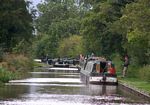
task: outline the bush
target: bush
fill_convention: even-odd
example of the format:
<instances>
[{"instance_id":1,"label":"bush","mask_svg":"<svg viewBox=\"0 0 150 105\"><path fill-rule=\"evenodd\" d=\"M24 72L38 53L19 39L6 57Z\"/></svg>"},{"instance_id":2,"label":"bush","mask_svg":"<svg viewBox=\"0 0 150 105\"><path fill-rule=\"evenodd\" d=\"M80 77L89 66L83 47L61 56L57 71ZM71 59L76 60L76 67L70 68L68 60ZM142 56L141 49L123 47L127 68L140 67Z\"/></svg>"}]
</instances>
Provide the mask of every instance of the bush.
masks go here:
<instances>
[{"instance_id":1,"label":"bush","mask_svg":"<svg viewBox=\"0 0 150 105\"><path fill-rule=\"evenodd\" d=\"M127 71L127 77L132 78L139 78L138 72L139 74L140 67L133 65L129 65Z\"/></svg>"},{"instance_id":2,"label":"bush","mask_svg":"<svg viewBox=\"0 0 150 105\"><path fill-rule=\"evenodd\" d=\"M149 82L150 82L150 65L147 65L143 67L139 70L139 75L140 79L145 80Z\"/></svg>"},{"instance_id":3,"label":"bush","mask_svg":"<svg viewBox=\"0 0 150 105\"><path fill-rule=\"evenodd\" d=\"M15 78L15 76L12 72L0 67L0 82L3 82L4 83L9 81L10 80Z\"/></svg>"},{"instance_id":4,"label":"bush","mask_svg":"<svg viewBox=\"0 0 150 105\"><path fill-rule=\"evenodd\" d=\"M31 70L33 67L33 61L32 60L28 58L23 55L11 54L6 54L3 59L3 62L6 62L2 65L5 69L6 68L11 71L17 71L15 70L20 71L24 71Z\"/></svg>"},{"instance_id":5,"label":"bush","mask_svg":"<svg viewBox=\"0 0 150 105\"><path fill-rule=\"evenodd\" d=\"M24 56L25 55L12 54L8 54L4 53L6 54L3 56L3 60L4 61L0 62L0 82L7 82L12 79L21 78L23 78L25 76L26 72L32 69L33 69L33 60Z\"/></svg>"},{"instance_id":6,"label":"bush","mask_svg":"<svg viewBox=\"0 0 150 105\"><path fill-rule=\"evenodd\" d=\"M150 65L142 66L144 67L130 65L128 69L127 76L129 78L137 78L141 80L143 80L149 82L150 82Z\"/></svg>"}]
</instances>

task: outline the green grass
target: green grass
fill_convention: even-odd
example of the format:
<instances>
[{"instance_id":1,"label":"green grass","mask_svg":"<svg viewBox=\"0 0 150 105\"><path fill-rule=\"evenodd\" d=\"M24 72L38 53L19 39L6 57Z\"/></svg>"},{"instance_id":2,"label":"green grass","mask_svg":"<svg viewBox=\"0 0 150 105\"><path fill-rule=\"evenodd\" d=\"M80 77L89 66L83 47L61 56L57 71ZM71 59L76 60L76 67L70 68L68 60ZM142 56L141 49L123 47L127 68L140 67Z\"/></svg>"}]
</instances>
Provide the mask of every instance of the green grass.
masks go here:
<instances>
[{"instance_id":1,"label":"green grass","mask_svg":"<svg viewBox=\"0 0 150 105\"><path fill-rule=\"evenodd\" d=\"M16 78L15 77L14 73L12 73L12 72L7 70L3 68L0 68L0 82L5 83L12 79Z\"/></svg>"},{"instance_id":2,"label":"green grass","mask_svg":"<svg viewBox=\"0 0 150 105\"><path fill-rule=\"evenodd\" d=\"M140 79L134 78L120 78L120 80L119 81L123 83L125 83L132 87L136 88L145 92L149 94L150 96L150 82L147 82Z\"/></svg>"},{"instance_id":3,"label":"green grass","mask_svg":"<svg viewBox=\"0 0 150 105\"><path fill-rule=\"evenodd\" d=\"M122 67L123 62L120 60L121 58L120 56L116 54L116 55L113 56L112 61L114 62L116 69L119 80L119 82L125 83L130 86L138 89L141 91L141 90L150 95L150 65L141 66L135 65L137 66L133 65L132 64L132 63L129 65L127 73L127 77L123 78L121 78L122 74L123 65Z\"/></svg>"},{"instance_id":4,"label":"green grass","mask_svg":"<svg viewBox=\"0 0 150 105\"><path fill-rule=\"evenodd\" d=\"M34 67L47 67L51 65L44 63L42 63L34 62Z\"/></svg>"}]
</instances>

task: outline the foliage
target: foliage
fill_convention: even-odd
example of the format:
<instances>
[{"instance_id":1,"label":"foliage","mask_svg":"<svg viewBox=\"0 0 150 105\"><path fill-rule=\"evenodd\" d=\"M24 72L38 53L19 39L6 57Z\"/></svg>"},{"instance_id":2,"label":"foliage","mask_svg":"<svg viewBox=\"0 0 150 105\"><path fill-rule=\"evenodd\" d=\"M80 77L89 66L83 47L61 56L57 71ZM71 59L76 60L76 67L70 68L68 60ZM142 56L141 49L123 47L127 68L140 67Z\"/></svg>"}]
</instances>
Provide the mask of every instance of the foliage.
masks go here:
<instances>
[{"instance_id":1,"label":"foliage","mask_svg":"<svg viewBox=\"0 0 150 105\"><path fill-rule=\"evenodd\" d=\"M32 61L30 55L31 57L31 47L33 35L33 28L32 19L34 15L33 12L34 12L32 8L30 6L29 8L30 2L23 0L0 0L0 81L5 82L7 82L11 79L13 79L20 75L24 71L28 70L32 68Z\"/></svg>"},{"instance_id":2,"label":"foliage","mask_svg":"<svg viewBox=\"0 0 150 105\"><path fill-rule=\"evenodd\" d=\"M139 74L139 78L142 80L148 81L150 84L150 65L147 65L145 66L141 68L140 67Z\"/></svg>"},{"instance_id":3,"label":"foliage","mask_svg":"<svg viewBox=\"0 0 150 105\"><path fill-rule=\"evenodd\" d=\"M117 52L122 51L122 45L121 47L122 38L120 34L111 31L111 27L112 23L118 19L121 15L121 8L119 5L115 5L107 2L101 2L96 6L95 6L91 12L89 12L83 20L82 24L83 26L82 32L85 45L86 51L89 53L93 52L97 55L104 55L108 56L112 54Z\"/></svg>"},{"instance_id":4,"label":"foliage","mask_svg":"<svg viewBox=\"0 0 150 105\"><path fill-rule=\"evenodd\" d=\"M32 24L32 16L28 11L27 9L28 3L23 0L0 0L0 45L4 50L6 52L11 52L13 47L15 47L20 41L21 40L25 39L23 40L29 41L30 38L32 38L32 32L33 28L31 22Z\"/></svg>"},{"instance_id":5,"label":"foliage","mask_svg":"<svg viewBox=\"0 0 150 105\"><path fill-rule=\"evenodd\" d=\"M139 70L142 68L140 66L130 65L129 66L127 70L127 77L130 78L139 78Z\"/></svg>"},{"instance_id":6,"label":"foliage","mask_svg":"<svg viewBox=\"0 0 150 105\"><path fill-rule=\"evenodd\" d=\"M8 80L14 79L14 75L13 72L12 72L0 67L0 82L5 82L3 83L10 81Z\"/></svg>"},{"instance_id":7,"label":"foliage","mask_svg":"<svg viewBox=\"0 0 150 105\"><path fill-rule=\"evenodd\" d=\"M51 57L55 57L56 55L56 50L57 46L56 46L58 42L59 41L55 41L55 38L51 38L47 35L45 33L44 37L41 37L41 39L37 38L37 40L33 46L34 52L34 56L40 58L46 55L49 55Z\"/></svg>"},{"instance_id":8,"label":"foliage","mask_svg":"<svg viewBox=\"0 0 150 105\"><path fill-rule=\"evenodd\" d=\"M27 72L28 71L33 69L33 63L32 59L25 57L24 55L12 54L5 53L3 57L3 61L1 62L0 63L0 81L3 82L7 82L12 79L21 78L23 78Z\"/></svg>"},{"instance_id":9,"label":"foliage","mask_svg":"<svg viewBox=\"0 0 150 105\"><path fill-rule=\"evenodd\" d=\"M24 40L21 41L16 45L17 46L12 49L13 53L20 54L22 54L26 56L31 56L32 48L31 43L28 42Z\"/></svg>"},{"instance_id":10,"label":"foliage","mask_svg":"<svg viewBox=\"0 0 150 105\"><path fill-rule=\"evenodd\" d=\"M58 46L57 52L60 57L75 57L82 53L83 53L82 41L82 37L80 36L75 35L64 39L59 43L59 48Z\"/></svg>"},{"instance_id":11,"label":"foliage","mask_svg":"<svg viewBox=\"0 0 150 105\"><path fill-rule=\"evenodd\" d=\"M40 10L40 15L37 20L36 22L37 26L36 26L39 32L46 33L48 33L50 27L53 27L50 25L56 25L57 23L62 21L63 20L68 20L66 19L77 17L76 8L73 4L73 0L63 1L52 1L51 0L47 1L47 2L43 4L39 4L38 6L39 12Z\"/></svg>"},{"instance_id":12,"label":"foliage","mask_svg":"<svg viewBox=\"0 0 150 105\"><path fill-rule=\"evenodd\" d=\"M140 67L142 66L139 66L135 65L137 66L130 65L127 72L127 77L130 78L137 78L144 81L150 82L150 69L149 65L147 65Z\"/></svg>"},{"instance_id":13,"label":"foliage","mask_svg":"<svg viewBox=\"0 0 150 105\"><path fill-rule=\"evenodd\" d=\"M115 64L115 68L116 68L117 75L121 76L122 75L123 65L123 61L120 59L122 59L121 55L117 54L113 54L111 57L112 62Z\"/></svg>"},{"instance_id":14,"label":"foliage","mask_svg":"<svg viewBox=\"0 0 150 105\"><path fill-rule=\"evenodd\" d=\"M28 58L23 55L11 54L5 54L5 56L3 58L3 62L0 63L0 65L4 68L5 68L10 71L14 72L18 71L22 71L20 72L31 70L33 65L32 62L32 60Z\"/></svg>"},{"instance_id":15,"label":"foliage","mask_svg":"<svg viewBox=\"0 0 150 105\"><path fill-rule=\"evenodd\" d=\"M59 0L55 1L56 0L46 0L45 4L41 4L38 6L40 13L40 15L36 21L36 26L38 30L38 34L37 38L36 43L34 47L36 53L35 55L39 57L47 54L52 57L61 56L73 56L83 51L81 50L75 50L79 48L76 48L73 43L75 39L73 35L78 35L82 37L80 40L83 46L78 45L84 50L85 54L94 53L98 56L104 56L108 58L112 58L116 64L117 69L119 74L121 73L122 67L121 63L122 63L121 59L123 55L127 53L131 57L131 61L128 70L128 77L142 78L145 75L149 75L146 70L147 66L143 68L143 65L148 65L150 61L150 4L149 0L82 0L78 1L78 3L73 0L62 0L64 1ZM145 79L149 76L145 76L144 80L149 81L149 79Z\"/></svg>"},{"instance_id":16,"label":"foliage","mask_svg":"<svg viewBox=\"0 0 150 105\"><path fill-rule=\"evenodd\" d=\"M124 37L128 39L124 45L124 47L129 51L127 52L131 55L133 63L142 65L145 64L149 64L149 59L147 58L150 58L149 51L150 46L149 45L150 37L149 39L150 33L150 4L149 0L137 0L139 1L126 5L126 8L124 10L123 15L120 19L120 22L124 28L125 34L124 34L125 36Z\"/></svg>"},{"instance_id":17,"label":"foliage","mask_svg":"<svg viewBox=\"0 0 150 105\"><path fill-rule=\"evenodd\" d=\"M75 4L74 0L61 1L57 0L59 1L48 0L44 4L40 4L39 3L38 8L40 12L40 15L36 21L36 27L38 30L38 35L41 35L42 37L40 40L36 41L35 50L36 51L40 51L36 53L37 58L38 57L43 56L48 54L51 57L56 57L56 51L59 45L59 41L60 41L63 39L75 34L79 34L80 28L80 12ZM40 49L42 48L43 50Z\"/></svg>"}]
</instances>

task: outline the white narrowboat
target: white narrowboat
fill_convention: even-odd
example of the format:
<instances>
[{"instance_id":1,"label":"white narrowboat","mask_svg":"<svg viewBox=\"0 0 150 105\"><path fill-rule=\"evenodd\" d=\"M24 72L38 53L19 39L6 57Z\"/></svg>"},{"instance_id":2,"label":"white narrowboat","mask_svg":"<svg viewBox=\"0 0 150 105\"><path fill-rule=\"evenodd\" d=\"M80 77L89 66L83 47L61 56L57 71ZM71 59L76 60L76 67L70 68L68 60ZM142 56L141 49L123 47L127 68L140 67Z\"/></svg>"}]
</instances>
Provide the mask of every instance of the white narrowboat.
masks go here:
<instances>
[{"instance_id":1,"label":"white narrowboat","mask_svg":"<svg viewBox=\"0 0 150 105\"><path fill-rule=\"evenodd\" d=\"M81 68L80 74L80 78L83 83L87 84L91 83L89 84L109 84L116 85L118 82L117 76L116 74L112 74L108 72L108 64L109 62L107 61L95 60L93 61L89 61L85 63L84 67Z\"/></svg>"}]
</instances>

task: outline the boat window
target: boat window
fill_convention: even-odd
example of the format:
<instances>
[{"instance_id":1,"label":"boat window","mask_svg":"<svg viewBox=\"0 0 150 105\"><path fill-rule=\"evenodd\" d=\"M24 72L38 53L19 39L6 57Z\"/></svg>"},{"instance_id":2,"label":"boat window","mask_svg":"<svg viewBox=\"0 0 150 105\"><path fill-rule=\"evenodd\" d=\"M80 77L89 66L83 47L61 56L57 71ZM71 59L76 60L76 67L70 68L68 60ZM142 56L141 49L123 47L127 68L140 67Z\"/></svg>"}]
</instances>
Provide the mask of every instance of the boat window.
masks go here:
<instances>
[{"instance_id":1,"label":"boat window","mask_svg":"<svg viewBox=\"0 0 150 105\"><path fill-rule=\"evenodd\" d=\"M96 63L93 65L93 67L92 72L95 73L100 73L100 64Z\"/></svg>"},{"instance_id":2,"label":"boat window","mask_svg":"<svg viewBox=\"0 0 150 105\"><path fill-rule=\"evenodd\" d=\"M84 70L88 68L86 68L87 64L87 59L84 65Z\"/></svg>"},{"instance_id":3,"label":"boat window","mask_svg":"<svg viewBox=\"0 0 150 105\"><path fill-rule=\"evenodd\" d=\"M101 72L106 72L107 69L106 62L100 62L100 66Z\"/></svg>"},{"instance_id":4,"label":"boat window","mask_svg":"<svg viewBox=\"0 0 150 105\"><path fill-rule=\"evenodd\" d=\"M96 64L94 64L93 67L92 72L96 73L97 72L96 69Z\"/></svg>"},{"instance_id":5,"label":"boat window","mask_svg":"<svg viewBox=\"0 0 150 105\"><path fill-rule=\"evenodd\" d=\"M96 64L96 72L99 73L100 73L100 64Z\"/></svg>"},{"instance_id":6,"label":"boat window","mask_svg":"<svg viewBox=\"0 0 150 105\"><path fill-rule=\"evenodd\" d=\"M85 69L86 70L90 72L92 71L93 65L90 61L89 64L88 62L86 66Z\"/></svg>"}]
</instances>

